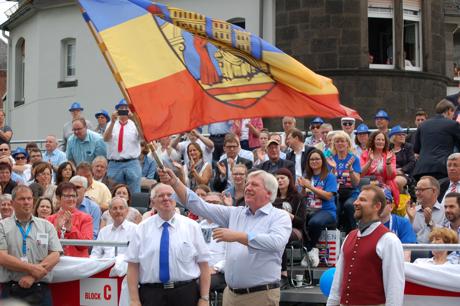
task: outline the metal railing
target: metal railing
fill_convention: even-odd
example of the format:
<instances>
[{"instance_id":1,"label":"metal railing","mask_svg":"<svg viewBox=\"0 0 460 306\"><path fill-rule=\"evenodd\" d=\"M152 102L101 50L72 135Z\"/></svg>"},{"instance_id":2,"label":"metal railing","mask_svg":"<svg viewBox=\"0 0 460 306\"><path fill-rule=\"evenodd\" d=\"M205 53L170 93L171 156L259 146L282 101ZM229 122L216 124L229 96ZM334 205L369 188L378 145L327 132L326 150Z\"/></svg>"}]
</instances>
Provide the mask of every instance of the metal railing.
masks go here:
<instances>
[{"instance_id":1,"label":"metal railing","mask_svg":"<svg viewBox=\"0 0 460 306\"><path fill-rule=\"evenodd\" d=\"M129 243L129 242L106 241L89 240L67 239L60 239L60 242L62 246L91 246L89 247L98 246L114 247L115 249L115 256L119 255L118 254L118 248L121 247L128 247Z\"/></svg>"},{"instance_id":2,"label":"metal railing","mask_svg":"<svg viewBox=\"0 0 460 306\"><path fill-rule=\"evenodd\" d=\"M404 250L419 251L431 251L435 250L454 251L460 251L460 244L403 244L403 246Z\"/></svg>"}]
</instances>

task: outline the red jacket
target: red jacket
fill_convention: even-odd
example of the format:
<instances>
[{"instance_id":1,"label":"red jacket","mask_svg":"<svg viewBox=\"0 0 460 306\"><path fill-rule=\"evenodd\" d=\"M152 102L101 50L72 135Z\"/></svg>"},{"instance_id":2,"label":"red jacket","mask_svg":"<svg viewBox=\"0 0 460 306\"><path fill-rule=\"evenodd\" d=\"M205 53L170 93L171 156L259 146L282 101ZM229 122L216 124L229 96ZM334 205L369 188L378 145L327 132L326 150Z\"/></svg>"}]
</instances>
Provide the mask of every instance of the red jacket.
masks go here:
<instances>
[{"instance_id":1,"label":"red jacket","mask_svg":"<svg viewBox=\"0 0 460 306\"><path fill-rule=\"evenodd\" d=\"M72 213L72 228L65 233L64 238L68 239L93 240L93 223L92 218L90 215L80 211L75 208ZM89 247L85 246L63 246L64 254L68 256L81 257L89 257ZM50 216L46 219L50 222L56 227L57 221L57 217L63 213L63 209L57 212L57 213ZM61 229L56 228L59 238L61 238Z\"/></svg>"}]
</instances>

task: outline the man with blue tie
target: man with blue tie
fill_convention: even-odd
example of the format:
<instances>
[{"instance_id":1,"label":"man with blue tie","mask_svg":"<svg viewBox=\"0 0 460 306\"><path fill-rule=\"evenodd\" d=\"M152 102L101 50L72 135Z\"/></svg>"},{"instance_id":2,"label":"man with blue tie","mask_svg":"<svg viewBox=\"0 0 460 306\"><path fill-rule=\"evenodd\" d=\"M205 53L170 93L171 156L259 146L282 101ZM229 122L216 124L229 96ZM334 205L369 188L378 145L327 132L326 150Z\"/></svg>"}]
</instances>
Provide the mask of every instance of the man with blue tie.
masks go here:
<instances>
[{"instance_id":1,"label":"man with blue tie","mask_svg":"<svg viewBox=\"0 0 460 306\"><path fill-rule=\"evenodd\" d=\"M174 191L170 186L163 184L158 184L151 190L151 200L157 214L139 225L129 245L126 257L128 264L128 270L127 277L131 306L197 306L209 305L210 274L208 263L210 256L199 225L193 220L175 213L176 203L173 197Z\"/></svg>"},{"instance_id":2,"label":"man with blue tie","mask_svg":"<svg viewBox=\"0 0 460 306\"><path fill-rule=\"evenodd\" d=\"M227 242L225 277L227 287L224 292L223 301L225 306L265 305L279 305L280 297L281 262L284 249L289 239L292 229L292 222L287 212L273 207L272 203L277 196L278 182L274 176L262 170L251 172L248 176L244 192L245 206L231 207L206 203L193 192L185 187L170 169L159 170L161 181L172 186L180 201L192 212L221 226L213 231L213 238L219 242Z\"/></svg>"}]
</instances>

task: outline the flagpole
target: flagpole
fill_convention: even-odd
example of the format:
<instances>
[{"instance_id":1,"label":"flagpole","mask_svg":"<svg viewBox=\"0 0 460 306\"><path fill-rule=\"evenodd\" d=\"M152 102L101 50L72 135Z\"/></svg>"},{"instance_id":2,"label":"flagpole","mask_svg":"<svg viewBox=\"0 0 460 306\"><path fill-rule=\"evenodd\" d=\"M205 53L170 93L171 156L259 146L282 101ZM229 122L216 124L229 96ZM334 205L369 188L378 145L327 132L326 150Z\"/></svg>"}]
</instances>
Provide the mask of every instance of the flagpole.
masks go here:
<instances>
[{"instance_id":1,"label":"flagpole","mask_svg":"<svg viewBox=\"0 0 460 306\"><path fill-rule=\"evenodd\" d=\"M119 72L114 63L109 53L105 44L100 36L90 18L85 18L87 24L92 34L95 39L100 50L109 67L112 74L125 99L130 106L130 108L134 109L132 104L129 98L129 95L125 88L126 88L124 83ZM160 169L164 169L164 166L161 160L157 154L153 144L146 139L143 132L142 125L138 116L135 112L131 112L133 116L132 118L137 128L140 133L142 138L146 141L147 145L151 152L157 164ZM81 14L86 14L83 8L79 3Z\"/></svg>"}]
</instances>

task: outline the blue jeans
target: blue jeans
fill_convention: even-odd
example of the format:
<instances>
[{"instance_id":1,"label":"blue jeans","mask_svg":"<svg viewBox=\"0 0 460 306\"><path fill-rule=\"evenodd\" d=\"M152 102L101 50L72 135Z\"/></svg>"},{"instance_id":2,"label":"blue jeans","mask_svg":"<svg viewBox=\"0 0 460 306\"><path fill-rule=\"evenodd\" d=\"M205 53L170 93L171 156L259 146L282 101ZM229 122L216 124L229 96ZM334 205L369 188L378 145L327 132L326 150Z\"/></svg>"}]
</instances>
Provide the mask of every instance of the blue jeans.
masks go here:
<instances>
[{"instance_id":1,"label":"blue jeans","mask_svg":"<svg viewBox=\"0 0 460 306\"><path fill-rule=\"evenodd\" d=\"M116 182L116 183L129 185L128 186L131 193L141 192L141 180L142 172L139 160L134 158L133 160L126 162L109 161L107 174L109 178Z\"/></svg>"},{"instance_id":2,"label":"blue jeans","mask_svg":"<svg viewBox=\"0 0 460 306\"><path fill-rule=\"evenodd\" d=\"M313 214L313 215L308 221L306 229L310 239L305 242L305 245L308 251L315 247L320 237L322 230L326 228L326 225L334 224L336 221L334 217L330 212L323 210L319 210Z\"/></svg>"}]
</instances>

